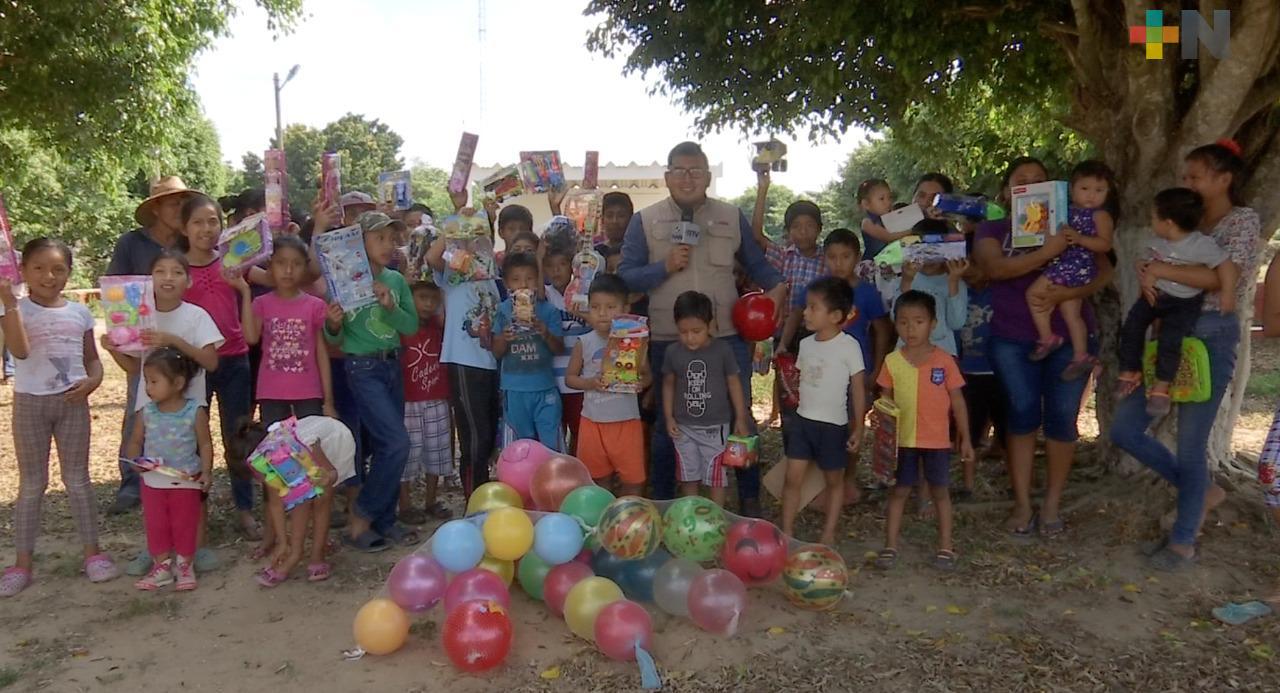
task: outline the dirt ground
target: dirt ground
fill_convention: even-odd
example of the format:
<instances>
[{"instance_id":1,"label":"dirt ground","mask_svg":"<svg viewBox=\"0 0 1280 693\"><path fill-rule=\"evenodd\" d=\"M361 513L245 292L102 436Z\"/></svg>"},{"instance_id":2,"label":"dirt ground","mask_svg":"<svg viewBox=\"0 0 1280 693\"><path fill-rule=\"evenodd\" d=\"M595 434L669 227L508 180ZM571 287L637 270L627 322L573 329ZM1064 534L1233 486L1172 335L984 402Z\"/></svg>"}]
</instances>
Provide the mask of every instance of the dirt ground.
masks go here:
<instances>
[{"instance_id":1,"label":"dirt ground","mask_svg":"<svg viewBox=\"0 0 1280 693\"><path fill-rule=\"evenodd\" d=\"M895 572L877 573L866 561L883 540L876 497L846 511L841 551L854 571L849 595L834 612L815 614L792 609L776 588L755 589L738 637L714 637L654 609L655 655L668 691L885 690L1277 690L1280 686L1280 617L1264 618L1243 627L1224 627L1209 616L1212 606L1266 596L1280 577L1278 540L1249 479L1227 479L1232 497L1207 526L1200 565L1185 575L1155 575L1143 564L1135 546L1159 536L1159 518L1172 506L1169 490L1144 478L1121 478L1104 473L1089 441L1081 447L1064 507L1071 529L1060 539L1019 542L998 530L1008 505L1001 463L984 462L974 502L957 506L956 538L963 562L957 574L941 575L927 565L935 532L932 524L915 519L905 527L903 556ZM220 468L211 540L225 566L203 577L195 593L138 593L128 578L93 586L78 574L80 559L64 493L55 473L46 501L34 584L18 597L0 603L0 689L63 691L154 689L205 691L432 690L589 691L636 690L640 679L633 667L607 660L540 605L513 588L515 643L505 665L483 677L459 674L447 663L437 629L444 616L438 608L416 620L408 646L393 655L345 662L342 651L352 646L351 621L358 607L380 591L389 570L406 549L369 557L338 553L332 580L314 585L295 579L269 591L255 586L248 545L234 534L226 475ZM125 391L117 370L108 366L109 380L93 400L95 435L92 474L102 509L109 503L116 482L115 451ZM4 387L0 402L0 561L12 557L12 507L17 489L8 410L13 392ZM1268 385L1249 398L1236 440L1239 452L1256 454L1278 397ZM103 519L103 546L123 563L143 546L139 516ZM1259 342L1253 383L1280 382L1280 347ZM802 539L816 539L819 516L808 514L799 529ZM779 446L777 430L765 434L765 460L776 460ZM463 502L455 491L448 499L456 510Z\"/></svg>"}]
</instances>

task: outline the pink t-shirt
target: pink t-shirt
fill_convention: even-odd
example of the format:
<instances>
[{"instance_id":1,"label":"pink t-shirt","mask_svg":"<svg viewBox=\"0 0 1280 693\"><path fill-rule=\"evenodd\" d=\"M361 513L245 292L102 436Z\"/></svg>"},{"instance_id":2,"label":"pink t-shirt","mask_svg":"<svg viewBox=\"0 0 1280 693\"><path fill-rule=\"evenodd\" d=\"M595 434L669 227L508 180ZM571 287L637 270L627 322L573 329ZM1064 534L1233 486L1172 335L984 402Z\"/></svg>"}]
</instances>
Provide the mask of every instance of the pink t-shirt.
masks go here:
<instances>
[{"instance_id":1,"label":"pink t-shirt","mask_svg":"<svg viewBox=\"0 0 1280 693\"><path fill-rule=\"evenodd\" d=\"M320 375L317 368L316 342L325 321L326 306L323 300L303 292L290 299L282 298L273 292L256 298L252 306L253 314L262 321L262 360L259 368L257 394L258 400L282 400L291 401L322 398L323 393ZM322 360L327 364L327 355Z\"/></svg>"},{"instance_id":2,"label":"pink t-shirt","mask_svg":"<svg viewBox=\"0 0 1280 693\"><path fill-rule=\"evenodd\" d=\"M218 350L218 356L235 356L248 353L249 348L244 338L240 317L241 298L238 292L225 281L221 274L222 266L219 260L207 265L190 267L191 287L185 292L184 300L202 308L208 313L223 336L224 342Z\"/></svg>"}]
</instances>

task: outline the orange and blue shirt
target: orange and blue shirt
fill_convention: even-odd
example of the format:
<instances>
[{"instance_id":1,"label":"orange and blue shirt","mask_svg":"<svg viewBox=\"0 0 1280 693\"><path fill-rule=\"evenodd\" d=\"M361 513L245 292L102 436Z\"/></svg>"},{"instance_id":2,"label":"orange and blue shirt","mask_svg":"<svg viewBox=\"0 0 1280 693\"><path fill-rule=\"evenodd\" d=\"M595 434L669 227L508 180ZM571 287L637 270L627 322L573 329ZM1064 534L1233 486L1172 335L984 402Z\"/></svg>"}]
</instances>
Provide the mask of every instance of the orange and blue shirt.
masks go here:
<instances>
[{"instance_id":1,"label":"orange and blue shirt","mask_svg":"<svg viewBox=\"0 0 1280 693\"><path fill-rule=\"evenodd\" d=\"M897 425L899 447L925 449L951 449L950 428L951 393L965 384L954 358L942 349L935 346L924 362L917 366L909 361L900 349L887 355L877 380L879 386L892 389L893 399L899 410Z\"/></svg>"}]
</instances>

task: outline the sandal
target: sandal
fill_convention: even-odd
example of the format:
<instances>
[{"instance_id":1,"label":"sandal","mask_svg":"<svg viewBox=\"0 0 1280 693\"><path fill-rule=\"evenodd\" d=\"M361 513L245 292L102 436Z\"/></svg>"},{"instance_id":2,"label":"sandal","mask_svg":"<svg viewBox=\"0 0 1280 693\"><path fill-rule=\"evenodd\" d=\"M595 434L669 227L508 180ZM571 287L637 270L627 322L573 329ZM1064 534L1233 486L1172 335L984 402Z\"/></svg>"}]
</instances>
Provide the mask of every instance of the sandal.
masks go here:
<instances>
[{"instance_id":1,"label":"sandal","mask_svg":"<svg viewBox=\"0 0 1280 693\"><path fill-rule=\"evenodd\" d=\"M14 566L7 569L0 576L0 597L11 597L16 595L30 585L32 581L32 574L30 570Z\"/></svg>"},{"instance_id":2,"label":"sandal","mask_svg":"<svg viewBox=\"0 0 1280 693\"><path fill-rule=\"evenodd\" d=\"M364 553L375 553L384 551L390 548L390 544L380 535L372 530L366 530L358 536L354 538L345 533L341 533L341 542L345 545Z\"/></svg>"},{"instance_id":3,"label":"sandal","mask_svg":"<svg viewBox=\"0 0 1280 693\"><path fill-rule=\"evenodd\" d=\"M1141 376L1136 374L1130 375L1122 375L1117 378L1116 388L1114 394L1114 400L1119 401L1126 399L1135 392L1142 383Z\"/></svg>"},{"instance_id":4,"label":"sandal","mask_svg":"<svg viewBox=\"0 0 1280 693\"><path fill-rule=\"evenodd\" d=\"M264 559L271 555L275 547L266 547L260 544L253 549L250 555L251 561L259 561Z\"/></svg>"},{"instance_id":5,"label":"sandal","mask_svg":"<svg viewBox=\"0 0 1280 693\"><path fill-rule=\"evenodd\" d=\"M1035 347L1028 357L1030 361L1035 362L1042 361L1063 345L1065 341L1063 337L1054 334L1049 340L1043 341L1037 341Z\"/></svg>"},{"instance_id":6,"label":"sandal","mask_svg":"<svg viewBox=\"0 0 1280 693\"><path fill-rule=\"evenodd\" d=\"M898 554L897 550L893 548L884 548L878 554L874 564L875 568L886 571L893 569L896 565Z\"/></svg>"},{"instance_id":7,"label":"sandal","mask_svg":"<svg viewBox=\"0 0 1280 693\"><path fill-rule=\"evenodd\" d=\"M381 534L387 541L402 546L417 546L420 542L420 537L417 531L399 524L392 524Z\"/></svg>"},{"instance_id":8,"label":"sandal","mask_svg":"<svg viewBox=\"0 0 1280 693\"><path fill-rule=\"evenodd\" d=\"M288 574L276 570L272 567L269 566L261 570L255 577L255 581L262 587L267 588L273 588L288 580Z\"/></svg>"},{"instance_id":9,"label":"sandal","mask_svg":"<svg viewBox=\"0 0 1280 693\"><path fill-rule=\"evenodd\" d=\"M1065 521L1060 517L1053 521L1045 521L1041 520L1039 523L1039 534L1041 538L1050 539L1058 536L1064 533L1066 529Z\"/></svg>"},{"instance_id":10,"label":"sandal","mask_svg":"<svg viewBox=\"0 0 1280 693\"><path fill-rule=\"evenodd\" d=\"M1165 416L1170 413L1172 406L1171 398L1168 392L1149 392L1145 410L1148 416L1155 418L1160 418Z\"/></svg>"},{"instance_id":11,"label":"sandal","mask_svg":"<svg viewBox=\"0 0 1280 693\"><path fill-rule=\"evenodd\" d=\"M100 583L109 581L119 577L120 571L114 562L107 554L99 553L84 559L83 571L92 583Z\"/></svg>"},{"instance_id":12,"label":"sandal","mask_svg":"<svg viewBox=\"0 0 1280 693\"><path fill-rule=\"evenodd\" d=\"M427 512L434 519L442 521L452 519L454 515L442 501L437 501L427 508Z\"/></svg>"},{"instance_id":13,"label":"sandal","mask_svg":"<svg viewBox=\"0 0 1280 693\"><path fill-rule=\"evenodd\" d=\"M331 575L331 567L329 563L325 562L311 563L307 566L307 582L318 582L327 580Z\"/></svg>"},{"instance_id":14,"label":"sandal","mask_svg":"<svg viewBox=\"0 0 1280 693\"><path fill-rule=\"evenodd\" d=\"M408 510L403 510L398 513L398 519L406 525L420 526L426 524L427 520L427 513L422 510L416 509L410 509Z\"/></svg>"},{"instance_id":15,"label":"sandal","mask_svg":"<svg viewBox=\"0 0 1280 693\"><path fill-rule=\"evenodd\" d=\"M937 552L932 562L933 567L943 572L955 572L958 565L958 555L953 551L944 549Z\"/></svg>"},{"instance_id":16,"label":"sandal","mask_svg":"<svg viewBox=\"0 0 1280 693\"><path fill-rule=\"evenodd\" d=\"M1031 518L1025 525L1006 529L1012 537L1018 539L1028 539L1033 538L1037 529L1039 522L1038 513L1033 512Z\"/></svg>"},{"instance_id":17,"label":"sandal","mask_svg":"<svg viewBox=\"0 0 1280 693\"><path fill-rule=\"evenodd\" d=\"M1079 358L1073 359L1062 372L1061 380L1069 382L1085 377L1091 374L1099 361L1095 356L1088 355Z\"/></svg>"}]
</instances>

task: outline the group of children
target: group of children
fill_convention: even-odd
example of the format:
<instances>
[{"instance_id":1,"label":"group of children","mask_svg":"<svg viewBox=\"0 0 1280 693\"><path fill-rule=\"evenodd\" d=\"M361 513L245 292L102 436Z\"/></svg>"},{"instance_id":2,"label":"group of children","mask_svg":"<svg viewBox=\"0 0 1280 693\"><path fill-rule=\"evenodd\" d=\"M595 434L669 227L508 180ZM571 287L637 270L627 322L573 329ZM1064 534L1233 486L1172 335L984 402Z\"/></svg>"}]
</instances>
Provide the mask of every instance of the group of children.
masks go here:
<instances>
[{"instance_id":1,"label":"group of children","mask_svg":"<svg viewBox=\"0 0 1280 693\"><path fill-rule=\"evenodd\" d=\"M565 303L576 247L534 235L532 214L519 205L487 209L505 245L500 277L463 276L445 260L445 238L432 242L423 269L406 267L407 225L359 198L339 209L317 209L313 234L343 222L361 226L377 303L350 313L325 299L314 252L300 237L281 235L266 263L241 274L223 271L215 247L226 220L217 200L190 191L183 202L181 247L160 252L150 269L155 291L154 329L144 332L145 357L122 353L104 336L101 344L137 384L121 454L135 464L158 459L179 476L144 472L142 502L147 538L137 588L194 590L214 453L208 405L218 398L222 440L238 508L250 522L254 488L247 460L272 424L295 418L297 437L312 450L322 494L286 514L279 496L267 492L266 533L253 558L269 560L255 578L264 587L279 585L302 560L311 523L307 580L328 578L328 531L336 492L348 497L344 542L365 552L418 541L410 525L451 516L438 497L441 481L455 471L453 430L459 434L464 492L486 481L498 439L529 438L580 457L597 483L638 495L646 482L644 395L611 391L601 377L610 330L618 317L644 306L615 272L632 201L620 192L603 196L604 269L590 284L585 312ZM795 202L785 212L786 244L756 235L791 286L790 310L776 337L778 353L796 352L798 402L782 416L786 465L782 507L782 531L793 535L806 471L814 463L824 475L826 516L819 540L834 545L840 510L861 493L852 480L869 404L876 395L897 404L898 458L879 567L893 567L905 505L913 489L932 502L940 528L935 566L950 570L957 562L951 539L950 456L959 451L966 493L973 487L976 445L994 423L999 447L1003 394L985 352L992 312L986 277L969 259L904 265L896 272L876 262L876 252L906 236L949 228L931 204L935 194L953 192L950 179L932 173L920 179L914 197L928 217L911 232L888 233L879 220L892 210L892 191L884 180L868 180L858 187L857 202L866 214L859 233L840 228L823 235L821 212L811 201ZM0 577L0 596L12 596L30 584L41 497L47 484L50 441L55 439L90 581L111 580L120 570L98 546L96 511L88 479L89 397L104 377L91 313L62 296L72 265L72 250L57 240L37 239L24 246L20 271L29 295L19 300L10 284L0 279L5 347L18 359L13 417L21 486L16 512L17 562ZM639 388L662 387L660 421L675 443L682 494L707 493L720 504L727 484L721 457L729 432L746 436L750 405L729 346L715 337L712 299L690 290L674 301L679 340L666 351L661 373L652 374L640 359ZM1096 255L1109 253L1117 215L1115 176L1099 162L1085 162L1072 172L1070 225L1060 230L1070 244L1027 293L1041 339L1030 358L1040 360L1063 344L1049 326L1055 312L1067 323L1074 357L1063 378L1084 378L1095 369L1078 300L1041 301L1049 286L1079 287L1097 275ZM1137 386L1143 336L1152 319L1162 320L1150 411L1166 413L1180 351L1204 293L1168 278L1143 279L1143 298L1132 308L1120 339L1121 389ZM1196 192L1174 188L1157 194L1152 216L1153 257L1176 263L1223 267L1223 251L1195 230L1201 210ZM425 478L426 505L413 508L411 488ZM255 374L247 364L254 346L262 350Z\"/></svg>"}]
</instances>

